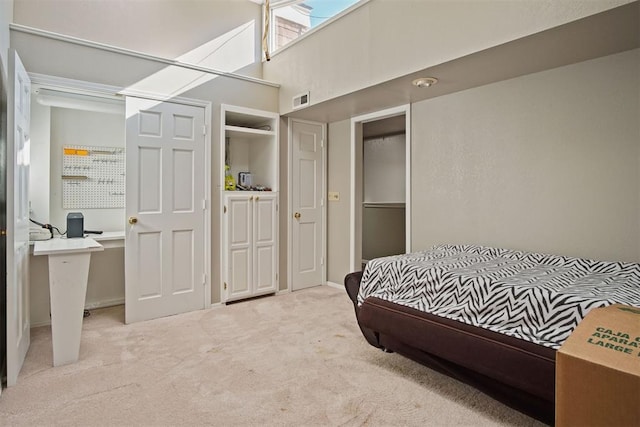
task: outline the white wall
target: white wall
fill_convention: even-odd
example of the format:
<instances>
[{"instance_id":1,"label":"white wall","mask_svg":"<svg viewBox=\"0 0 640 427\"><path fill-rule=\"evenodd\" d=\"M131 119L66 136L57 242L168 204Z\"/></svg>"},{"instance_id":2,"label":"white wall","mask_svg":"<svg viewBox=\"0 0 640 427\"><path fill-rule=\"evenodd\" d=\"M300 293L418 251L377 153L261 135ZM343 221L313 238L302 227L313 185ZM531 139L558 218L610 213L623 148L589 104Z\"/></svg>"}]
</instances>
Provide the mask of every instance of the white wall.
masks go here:
<instances>
[{"instance_id":1,"label":"white wall","mask_svg":"<svg viewBox=\"0 0 640 427\"><path fill-rule=\"evenodd\" d=\"M406 147L405 134L374 138L368 138L363 141L363 184L364 202L404 203L406 196Z\"/></svg>"},{"instance_id":2,"label":"white wall","mask_svg":"<svg viewBox=\"0 0 640 427\"><path fill-rule=\"evenodd\" d=\"M51 135L51 107L40 105L36 100L34 95L31 99L31 120L30 124L31 140L31 156L29 198L30 206L30 215L32 219L42 223L51 223L50 216L51 161L50 157L51 147L50 143ZM64 227L64 224L57 224L58 226Z\"/></svg>"},{"instance_id":3,"label":"white wall","mask_svg":"<svg viewBox=\"0 0 640 427\"><path fill-rule=\"evenodd\" d=\"M630 0L594 0L590 1L568 0L531 0L509 1L497 0L469 1L433 0L428 1L394 0L373 0L273 56L270 62L263 64L264 79L282 82L280 94L280 113L284 114L292 111L292 96L309 91L312 104L317 103L495 46L603 11L632 1Z\"/></svg>"},{"instance_id":4,"label":"white wall","mask_svg":"<svg viewBox=\"0 0 640 427\"><path fill-rule=\"evenodd\" d=\"M124 208L101 209L64 209L62 205L63 200L62 183L63 145L81 145L103 147L125 147L125 122L124 115L93 112L62 108L51 107L50 181L49 191L50 209L50 222L62 230L66 229L66 217L69 212L82 212L84 217L84 225L87 230L120 231L125 230L125 213ZM40 191L47 191L41 187ZM34 152L33 157L39 154Z\"/></svg>"}]
</instances>

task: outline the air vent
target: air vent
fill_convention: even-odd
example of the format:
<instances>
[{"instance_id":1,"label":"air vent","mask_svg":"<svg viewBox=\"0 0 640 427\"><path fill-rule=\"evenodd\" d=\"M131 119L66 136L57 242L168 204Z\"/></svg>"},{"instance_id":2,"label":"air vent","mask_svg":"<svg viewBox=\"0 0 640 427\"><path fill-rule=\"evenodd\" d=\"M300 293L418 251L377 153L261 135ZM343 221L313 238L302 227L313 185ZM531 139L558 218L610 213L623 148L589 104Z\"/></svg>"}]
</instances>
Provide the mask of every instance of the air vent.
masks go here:
<instances>
[{"instance_id":1,"label":"air vent","mask_svg":"<svg viewBox=\"0 0 640 427\"><path fill-rule=\"evenodd\" d=\"M308 106L310 102L309 93L310 92L305 92L307 93L300 94L294 97L293 96L293 101L292 106L294 110Z\"/></svg>"}]
</instances>

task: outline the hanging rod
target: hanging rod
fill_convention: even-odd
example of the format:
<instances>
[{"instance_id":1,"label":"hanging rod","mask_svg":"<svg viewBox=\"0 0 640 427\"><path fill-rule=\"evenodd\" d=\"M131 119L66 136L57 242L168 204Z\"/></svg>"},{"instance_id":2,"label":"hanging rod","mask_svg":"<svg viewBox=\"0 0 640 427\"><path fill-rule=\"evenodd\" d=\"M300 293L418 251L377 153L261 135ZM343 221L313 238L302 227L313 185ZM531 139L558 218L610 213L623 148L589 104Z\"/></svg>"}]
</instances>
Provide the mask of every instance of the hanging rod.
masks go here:
<instances>
[{"instance_id":1,"label":"hanging rod","mask_svg":"<svg viewBox=\"0 0 640 427\"><path fill-rule=\"evenodd\" d=\"M406 203L398 202L366 202L364 203L363 204L363 208L375 208L396 209L405 209L406 207Z\"/></svg>"}]
</instances>

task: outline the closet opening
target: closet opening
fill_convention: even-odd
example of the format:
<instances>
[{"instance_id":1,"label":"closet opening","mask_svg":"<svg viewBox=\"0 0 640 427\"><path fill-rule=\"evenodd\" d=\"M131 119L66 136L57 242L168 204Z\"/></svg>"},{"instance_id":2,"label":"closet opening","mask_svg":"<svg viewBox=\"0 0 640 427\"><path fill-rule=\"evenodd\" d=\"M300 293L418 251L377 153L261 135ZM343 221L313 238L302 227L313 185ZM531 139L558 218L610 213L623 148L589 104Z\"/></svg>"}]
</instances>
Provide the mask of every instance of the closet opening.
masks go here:
<instances>
[{"instance_id":1,"label":"closet opening","mask_svg":"<svg viewBox=\"0 0 640 427\"><path fill-rule=\"evenodd\" d=\"M67 230L67 214L82 213L84 230L101 233L88 235L103 244L107 250L92 254L84 309L89 310L124 304L124 227L125 107L122 97L52 84L45 78L35 78L46 82L33 82L32 87L31 112L31 140L29 202L31 223L30 240L48 240L52 235L36 223L50 224L56 228L53 234L57 237ZM50 324L50 297L48 260L46 256L35 256L31 253L29 262L30 288L30 314L32 328Z\"/></svg>"},{"instance_id":2,"label":"closet opening","mask_svg":"<svg viewBox=\"0 0 640 427\"><path fill-rule=\"evenodd\" d=\"M364 269L367 262L375 258L405 253L411 251L410 242L410 138L409 106L399 107L358 117L352 119L351 151L352 157L351 198L351 267L353 271Z\"/></svg>"}]
</instances>

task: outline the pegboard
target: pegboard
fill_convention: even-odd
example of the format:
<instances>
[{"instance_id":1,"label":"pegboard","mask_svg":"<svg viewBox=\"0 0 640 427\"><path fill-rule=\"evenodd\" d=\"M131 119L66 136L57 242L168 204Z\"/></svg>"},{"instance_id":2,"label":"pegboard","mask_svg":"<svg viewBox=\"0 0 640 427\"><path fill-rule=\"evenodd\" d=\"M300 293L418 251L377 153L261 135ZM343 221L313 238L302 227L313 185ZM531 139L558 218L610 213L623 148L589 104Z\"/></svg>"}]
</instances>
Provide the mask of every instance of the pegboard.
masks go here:
<instances>
[{"instance_id":1,"label":"pegboard","mask_svg":"<svg viewBox=\"0 0 640 427\"><path fill-rule=\"evenodd\" d=\"M63 150L62 184L63 190L63 209L88 208L125 208L125 150L121 147L98 147L75 145L64 145Z\"/></svg>"}]
</instances>

